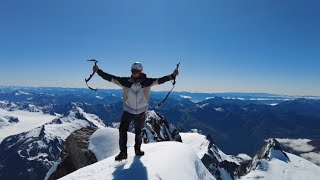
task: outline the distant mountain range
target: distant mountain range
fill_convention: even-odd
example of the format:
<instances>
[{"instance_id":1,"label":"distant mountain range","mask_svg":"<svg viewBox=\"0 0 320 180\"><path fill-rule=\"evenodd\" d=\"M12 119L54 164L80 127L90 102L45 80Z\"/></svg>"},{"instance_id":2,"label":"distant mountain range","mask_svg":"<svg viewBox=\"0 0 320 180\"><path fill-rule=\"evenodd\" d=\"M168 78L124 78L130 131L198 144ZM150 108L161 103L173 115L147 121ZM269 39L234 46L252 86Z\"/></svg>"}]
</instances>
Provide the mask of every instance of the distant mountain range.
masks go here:
<instances>
[{"instance_id":1,"label":"distant mountain range","mask_svg":"<svg viewBox=\"0 0 320 180\"><path fill-rule=\"evenodd\" d=\"M214 143L218 145L226 154L234 154L245 153L253 156L269 138L292 139L308 139L310 144L314 148L304 153L300 153L294 148L287 146L286 150L293 153L310 158L318 158L319 153L320 127L320 97L304 97L280 95L261 93L205 93L173 92L162 106L157 107L158 103L165 97L167 92L151 92L150 109L160 113L181 132L185 132L196 129L203 134L209 135ZM35 119L31 122L37 122L37 128L30 125L30 129L23 133L19 132L3 141L0 146L0 170L13 168L18 160L10 166L10 161L6 161L9 157L14 158L17 154L8 155L8 147L14 147L16 153L23 155L30 153L37 154L41 156L32 156L36 160L46 159L41 149L34 152L24 145L28 139L20 141L21 137L33 136L27 134L40 134L51 129L42 127L49 127L56 123L63 122L63 118L70 118L70 112L74 112L71 119L88 121L89 126L96 124L91 121L117 128L122 112L122 90L100 90L96 93L87 89L65 88L39 88L17 87L0 87L0 131L7 132L9 128L13 128L30 120L24 118L31 115L19 114L21 112L33 113L31 117L43 117L42 123ZM59 152L64 144L58 137L53 143L52 152ZM37 148L44 141L52 142L45 138L32 140ZM23 166L22 168L31 169L31 166ZM51 166L53 162L48 161L47 166ZM66 132L71 133L68 129L62 127ZM81 126L74 126L74 131Z\"/></svg>"},{"instance_id":2,"label":"distant mountain range","mask_svg":"<svg viewBox=\"0 0 320 180\"><path fill-rule=\"evenodd\" d=\"M50 122L42 125L31 130L10 136L4 139L0 145L0 179L43 179L46 173L57 160L61 151L64 147L65 139L74 131L83 127L91 126L92 127L104 127L103 122L95 115L86 113L75 105L73 107L69 112L54 119Z\"/></svg>"},{"instance_id":3,"label":"distant mountain range","mask_svg":"<svg viewBox=\"0 0 320 180\"><path fill-rule=\"evenodd\" d=\"M167 92L152 92L151 97L150 108L162 114L182 131L187 131L191 129L198 129L212 136L222 149L231 154L240 153L240 149L246 153L253 155L262 144L264 139L272 137L281 138L299 138L320 139L320 132L318 127L320 127L320 104L319 97L312 97L304 98L292 96L270 94L264 93L205 93L173 92L165 103L159 109L157 105L165 96ZM97 115L106 125L110 125L115 122L119 122L122 112L122 90L98 90L96 93L88 89L64 88L39 88L17 87L2 87L0 90L0 106L10 106L13 102L16 109L31 109L36 107L44 113L53 115L58 114L63 114L69 112L73 106L72 103L76 103L86 112ZM235 140L239 143L236 148L233 143Z\"/></svg>"},{"instance_id":4,"label":"distant mountain range","mask_svg":"<svg viewBox=\"0 0 320 180\"><path fill-rule=\"evenodd\" d=\"M76 102L80 100L84 103L90 103L95 104L99 103L106 104L118 102L122 96L122 91L118 89L99 89L96 93L90 90L85 88L70 88L48 87L22 87L0 86L0 99L13 101L14 102L20 102L27 101L41 103L47 103L53 102L57 103ZM230 99L249 100L257 103L266 104L275 104L283 101L296 99L300 98L315 99L320 99L320 96L294 96L284 95L265 93L242 93L238 92L216 93L209 93L187 92L172 92L169 98L178 99L188 99L193 102L199 102L215 97L222 97L226 99ZM151 92L151 97L157 100L163 99L167 95L168 91L163 91L155 92ZM54 101L51 100L53 96Z\"/></svg>"}]
</instances>

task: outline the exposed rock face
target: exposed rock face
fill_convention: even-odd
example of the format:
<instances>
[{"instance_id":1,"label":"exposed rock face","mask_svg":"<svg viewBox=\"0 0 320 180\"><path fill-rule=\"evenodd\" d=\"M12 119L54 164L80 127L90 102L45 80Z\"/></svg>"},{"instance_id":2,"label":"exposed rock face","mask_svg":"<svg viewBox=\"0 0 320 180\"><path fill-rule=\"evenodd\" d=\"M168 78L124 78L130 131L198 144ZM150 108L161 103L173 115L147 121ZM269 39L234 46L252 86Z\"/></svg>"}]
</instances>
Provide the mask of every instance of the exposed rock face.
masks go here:
<instances>
[{"instance_id":1,"label":"exposed rock face","mask_svg":"<svg viewBox=\"0 0 320 180\"><path fill-rule=\"evenodd\" d=\"M180 137L178 129L167 121L164 117L164 116L157 112L153 111L147 111L146 113L145 122L145 126L143 130L144 139L144 143L152 142L169 141L175 141L182 142L181 135Z\"/></svg>"},{"instance_id":2,"label":"exposed rock face","mask_svg":"<svg viewBox=\"0 0 320 180\"><path fill-rule=\"evenodd\" d=\"M201 159L204 164L210 172L214 175L216 179L220 180L224 179L233 179L239 175L241 169L245 169L246 165L250 162L238 157L230 155L227 155L218 148L214 143L211 137L209 137L211 136L207 137L210 142L208 149L208 153L204 155L205 156Z\"/></svg>"},{"instance_id":3,"label":"exposed rock face","mask_svg":"<svg viewBox=\"0 0 320 180\"><path fill-rule=\"evenodd\" d=\"M57 179L85 166L95 163L97 160L95 156L88 149L90 136L99 128L93 127L84 127L72 133L71 134L66 140L66 145L64 150L60 153L61 163L58 165L56 171L47 179L54 180L52 179Z\"/></svg>"}]
</instances>

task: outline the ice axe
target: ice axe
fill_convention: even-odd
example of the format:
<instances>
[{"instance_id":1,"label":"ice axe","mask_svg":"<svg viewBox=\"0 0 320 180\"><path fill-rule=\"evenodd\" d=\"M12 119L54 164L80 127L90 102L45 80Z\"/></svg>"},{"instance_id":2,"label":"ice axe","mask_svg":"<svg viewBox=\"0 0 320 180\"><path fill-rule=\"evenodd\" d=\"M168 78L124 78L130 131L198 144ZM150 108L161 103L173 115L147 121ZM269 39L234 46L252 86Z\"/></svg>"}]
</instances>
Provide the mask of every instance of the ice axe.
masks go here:
<instances>
[{"instance_id":1,"label":"ice axe","mask_svg":"<svg viewBox=\"0 0 320 180\"><path fill-rule=\"evenodd\" d=\"M98 89L91 88L88 84L88 80L89 82L90 80L93 76L95 73L94 71L90 76L89 78L85 79L86 84L89 89L95 91L95 93ZM90 61L94 62L94 65L97 66L97 63L98 61L94 59L90 59L92 60L88 60L86 61Z\"/></svg>"},{"instance_id":2,"label":"ice axe","mask_svg":"<svg viewBox=\"0 0 320 180\"><path fill-rule=\"evenodd\" d=\"M172 85L173 83L173 86L171 90L170 90L166 96L163 101L160 102L157 106L158 109L160 106L161 105L164 103L174 88L176 83L176 77L174 77L173 80ZM180 65L180 61L176 66L176 70L178 70Z\"/></svg>"},{"instance_id":3,"label":"ice axe","mask_svg":"<svg viewBox=\"0 0 320 180\"><path fill-rule=\"evenodd\" d=\"M176 66L176 70L178 70L180 65L180 61ZM175 85L176 83L176 77L174 77L173 82L172 84Z\"/></svg>"}]
</instances>

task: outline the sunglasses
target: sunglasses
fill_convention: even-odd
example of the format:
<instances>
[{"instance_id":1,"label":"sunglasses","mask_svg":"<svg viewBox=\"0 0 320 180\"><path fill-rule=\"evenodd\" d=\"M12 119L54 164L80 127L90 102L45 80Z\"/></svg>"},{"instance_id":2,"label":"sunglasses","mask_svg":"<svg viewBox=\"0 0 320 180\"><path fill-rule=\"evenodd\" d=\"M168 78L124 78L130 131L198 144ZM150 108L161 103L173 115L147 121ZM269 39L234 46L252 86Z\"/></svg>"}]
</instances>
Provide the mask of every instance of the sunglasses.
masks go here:
<instances>
[{"instance_id":1,"label":"sunglasses","mask_svg":"<svg viewBox=\"0 0 320 180\"><path fill-rule=\"evenodd\" d=\"M141 73L141 71L134 69L130 71L133 73Z\"/></svg>"}]
</instances>

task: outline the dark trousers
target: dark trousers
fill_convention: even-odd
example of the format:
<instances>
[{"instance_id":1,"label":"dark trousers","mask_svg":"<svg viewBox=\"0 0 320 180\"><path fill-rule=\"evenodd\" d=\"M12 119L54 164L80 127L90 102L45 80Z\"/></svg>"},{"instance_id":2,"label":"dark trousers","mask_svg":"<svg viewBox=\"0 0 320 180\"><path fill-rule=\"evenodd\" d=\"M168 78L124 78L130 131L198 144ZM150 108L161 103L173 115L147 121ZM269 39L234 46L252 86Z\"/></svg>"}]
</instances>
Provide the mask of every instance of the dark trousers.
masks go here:
<instances>
[{"instance_id":1,"label":"dark trousers","mask_svg":"<svg viewBox=\"0 0 320 180\"><path fill-rule=\"evenodd\" d=\"M129 128L129 126L132 120L134 120L135 128L135 144L134 148L140 150L142 142L142 137L141 135L142 129L144 126L144 124L145 112L144 112L140 114L132 114L128 112L124 111L122 115L121 121L119 129L119 143L120 151L123 152L127 152L127 132Z\"/></svg>"}]
</instances>

